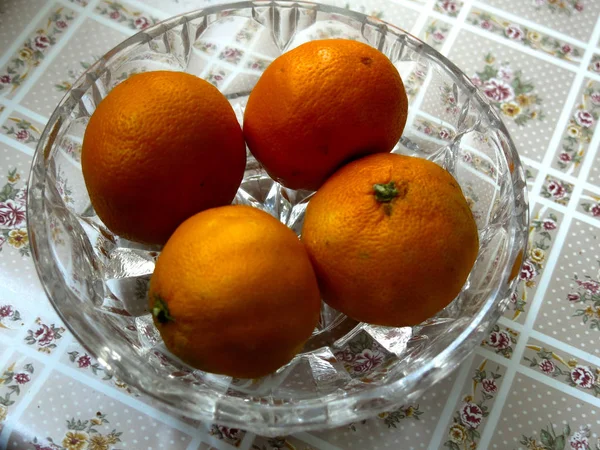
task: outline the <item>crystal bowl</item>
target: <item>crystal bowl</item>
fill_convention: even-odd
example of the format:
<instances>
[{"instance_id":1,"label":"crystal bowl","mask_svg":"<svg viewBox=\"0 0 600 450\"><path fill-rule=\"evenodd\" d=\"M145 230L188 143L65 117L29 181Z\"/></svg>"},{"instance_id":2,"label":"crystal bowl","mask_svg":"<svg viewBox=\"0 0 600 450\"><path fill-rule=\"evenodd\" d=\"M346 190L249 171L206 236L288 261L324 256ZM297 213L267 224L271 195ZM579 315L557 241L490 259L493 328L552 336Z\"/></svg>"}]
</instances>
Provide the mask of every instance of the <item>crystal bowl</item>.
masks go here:
<instances>
[{"instance_id":1,"label":"crystal bowl","mask_svg":"<svg viewBox=\"0 0 600 450\"><path fill-rule=\"evenodd\" d=\"M153 398L180 415L272 436L307 430L333 427L362 419L409 402L452 371L477 346L503 310L517 280L509 274L525 250L528 215L525 178L517 152L502 121L486 99L456 66L419 39L378 19L343 9L306 2L249 1L212 7L174 17L138 33L111 50L84 73L58 105L44 131L34 157L28 192L28 225L36 269L49 298L68 328L102 365L130 387ZM156 70L186 71L214 83L231 103L241 123L248 95L266 66L280 54L307 41L335 37L359 40L375 47L388 56L402 74L410 102L408 123L393 152L430 159L449 170L460 184L472 208L480 234L479 256L460 295L443 311L416 327L388 328L355 322L323 304L320 323L300 354L276 372L259 379L238 379L206 373L185 365L166 350L146 308L148 282L161 247L145 246L116 237L103 226L90 204L82 176L80 162L81 144L86 124L97 105L115 85L135 73ZM292 191L273 181L248 152L246 174L233 203L250 205L267 211L299 234L311 191Z\"/></svg>"}]
</instances>

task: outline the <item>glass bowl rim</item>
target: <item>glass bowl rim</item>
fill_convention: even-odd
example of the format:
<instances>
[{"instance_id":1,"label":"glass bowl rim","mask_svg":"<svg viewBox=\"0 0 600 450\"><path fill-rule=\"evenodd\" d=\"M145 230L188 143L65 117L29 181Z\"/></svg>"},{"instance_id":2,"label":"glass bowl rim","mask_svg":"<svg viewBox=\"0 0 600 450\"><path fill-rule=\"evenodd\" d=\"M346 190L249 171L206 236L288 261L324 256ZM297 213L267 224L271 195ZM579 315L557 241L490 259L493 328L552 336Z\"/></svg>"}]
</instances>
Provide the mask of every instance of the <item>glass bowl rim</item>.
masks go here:
<instances>
[{"instance_id":1,"label":"glass bowl rim","mask_svg":"<svg viewBox=\"0 0 600 450\"><path fill-rule=\"evenodd\" d=\"M343 8L306 1L280 0L249 0L211 6L180 14L160 22L133 35L111 49L82 74L60 101L50 117L39 139L31 165L31 174L28 181L27 204L32 205L44 204L44 197L37 201L33 193L37 185L43 194L47 174L45 161L46 155L54 144L63 120L61 116L72 109L105 70L108 63L123 50L149 41L175 27L200 18L227 10L237 10L258 7L289 7L296 6L351 18L393 34L400 40L409 41L413 48L417 48L448 71L457 83L470 92L470 100L475 100L490 123L490 128L498 130L504 135L506 145L514 166L511 179L513 183L516 177L523 169L518 153L506 127L493 107L466 75L451 61L420 39L396 26L375 17ZM433 370L441 370L445 376L473 352L477 340L469 338L476 333L482 336L497 320L501 314L502 286L506 286L511 267L508 263L502 270L499 284L457 338L442 351L412 372L390 383L373 386L366 390L353 392L324 404L323 398L303 399L299 403L278 405L255 403L248 404L241 398L227 396L228 400L242 407L258 411L263 417L279 410L307 411L324 408L328 411L348 404L353 400L370 400L393 397L394 404L400 404L405 396L389 394L399 391L403 395L403 385L418 386L420 391L433 385L420 386L418 382ZM136 367L127 367L111 352L104 358L99 358L104 344L101 339L93 342L85 342L76 326L69 321L57 297L61 295L74 295L61 279L61 292L43 281L44 264L41 255L51 252L44 220L38 220L40 212L32 208L27 208L27 225L35 267L44 290L53 307L65 325L83 347L106 368L113 371L122 381L181 414L200 419L251 429L252 423L228 419L220 421L213 416L209 417L196 409L179 405L163 398L163 394L172 392L163 380L153 381L151 390L135 381L146 373ZM387 404L379 410L375 407L368 411L355 411L353 416L339 423L305 424L300 414L292 421L265 420L260 428L263 432L300 431L341 425L350 421L369 417L391 407ZM529 223L526 185L521 188L523 203L521 230L513 221L509 227L508 246L510 253L508 261L515 261L520 250L526 255L527 240L525 231ZM510 294L517 284L512 280L506 292ZM216 404L225 395L214 392ZM513 210L517 201L517 192L513 192ZM459 351L467 342L469 351ZM487 320L489 324L482 330L480 326ZM101 338L95 329L87 330Z\"/></svg>"}]
</instances>

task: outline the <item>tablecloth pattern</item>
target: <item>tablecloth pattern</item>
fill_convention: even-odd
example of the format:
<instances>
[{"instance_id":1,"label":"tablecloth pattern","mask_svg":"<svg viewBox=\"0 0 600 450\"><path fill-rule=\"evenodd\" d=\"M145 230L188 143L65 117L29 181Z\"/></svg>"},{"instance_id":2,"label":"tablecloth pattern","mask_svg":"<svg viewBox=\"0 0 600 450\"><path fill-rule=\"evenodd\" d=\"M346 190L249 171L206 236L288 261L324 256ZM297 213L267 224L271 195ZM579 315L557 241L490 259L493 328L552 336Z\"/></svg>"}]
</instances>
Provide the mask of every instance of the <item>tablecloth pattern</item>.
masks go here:
<instances>
[{"instance_id":1,"label":"tablecloth pattern","mask_svg":"<svg viewBox=\"0 0 600 450\"><path fill-rule=\"evenodd\" d=\"M195 421L169 412L107 373L72 337L50 306L35 275L25 223L25 185L36 142L55 105L83 71L99 56L133 33L169 16L219 2L215 0L157 0L120 2L107 0L0 0L0 449L75 450L142 449L325 449L482 449L581 450L600 449L600 162L598 122L600 110L600 0L331 0L327 2L382 18L424 39L461 67L496 105L514 138L526 167L531 207L530 248L519 276L521 283L507 311L477 351L455 373L426 392L418 402L342 428L270 439L240 430ZM205 53L218 52L219 65L209 71L209 78L216 86L237 66L239 53L234 46L217 50L207 43ZM424 134L449 133L423 115L416 115L418 127ZM493 170L475 155L469 162L483 170ZM451 92L440 91L450 112L454 106ZM409 89L418 89L418 80L405 80Z\"/></svg>"}]
</instances>

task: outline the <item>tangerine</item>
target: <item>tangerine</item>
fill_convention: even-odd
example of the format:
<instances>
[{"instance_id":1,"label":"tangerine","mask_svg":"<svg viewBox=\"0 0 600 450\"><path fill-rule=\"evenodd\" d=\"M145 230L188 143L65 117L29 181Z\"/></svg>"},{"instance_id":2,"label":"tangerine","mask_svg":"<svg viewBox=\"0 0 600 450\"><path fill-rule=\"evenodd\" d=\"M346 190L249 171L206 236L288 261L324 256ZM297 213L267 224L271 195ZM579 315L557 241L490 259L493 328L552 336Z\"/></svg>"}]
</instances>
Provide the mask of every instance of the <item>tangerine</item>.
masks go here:
<instances>
[{"instance_id":1,"label":"tangerine","mask_svg":"<svg viewBox=\"0 0 600 450\"><path fill-rule=\"evenodd\" d=\"M231 106L227 100L213 85L195 76L181 72L157 71L134 75L115 87L99 104L90 119L84 135L81 160L84 179L92 205L99 217L112 232L127 239L144 243L163 244L182 221L204 209L231 203L242 180L245 167L246 153L242 131Z\"/></svg>"},{"instance_id":2,"label":"tangerine","mask_svg":"<svg viewBox=\"0 0 600 450\"><path fill-rule=\"evenodd\" d=\"M302 231L302 239L313 263L324 301L334 308L357 320L384 326L414 326L434 315L452 301L460 291L470 272L478 253L478 233L475 221L459 185L449 172L432 162L423 159L389 153L368 156L347 164L326 181L309 202Z\"/></svg>"},{"instance_id":3,"label":"tangerine","mask_svg":"<svg viewBox=\"0 0 600 450\"><path fill-rule=\"evenodd\" d=\"M210 209L195 215L184 222L169 239L158 259L151 279L149 291L149 304L155 323L168 349L185 362L201 370L242 378L256 378L272 372L292 359L311 335L319 319L321 302L316 277L305 249L295 233L269 214L253 207L237 205Z\"/></svg>"},{"instance_id":4,"label":"tangerine","mask_svg":"<svg viewBox=\"0 0 600 450\"><path fill-rule=\"evenodd\" d=\"M289 188L316 190L336 169L349 160L365 154L391 151L401 136L407 119L408 101L402 80L396 68L384 54L367 44L345 39L328 39L311 41L279 56L266 69L250 94L244 116L244 135L250 151L264 167L271 177Z\"/></svg>"}]
</instances>

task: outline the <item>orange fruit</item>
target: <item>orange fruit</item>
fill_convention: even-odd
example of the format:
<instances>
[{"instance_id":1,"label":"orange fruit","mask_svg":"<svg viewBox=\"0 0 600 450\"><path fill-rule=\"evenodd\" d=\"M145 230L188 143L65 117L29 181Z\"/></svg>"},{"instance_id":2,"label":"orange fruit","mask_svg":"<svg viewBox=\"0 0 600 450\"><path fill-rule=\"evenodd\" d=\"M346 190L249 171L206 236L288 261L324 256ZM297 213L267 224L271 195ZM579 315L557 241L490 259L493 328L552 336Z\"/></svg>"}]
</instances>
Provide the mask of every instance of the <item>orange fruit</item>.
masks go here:
<instances>
[{"instance_id":1,"label":"orange fruit","mask_svg":"<svg viewBox=\"0 0 600 450\"><path fill-rule=\"evenodd\" d=\"M195 76L180 72L159 71L134 75L114 88L100 103L91 117L85 132L82 149L82 171L91 202L98 216L113 233L128 239L145 243L163 244L180 223L192 215L205 209L230 203L234 197L243 177L246 151L242 132L233 110L226 98L211 84Z\"/></svg>"},{"instance_id":2,"label":"orange fruit","mask_svg":"<svg viewBox=\"0 0 600 450\"><path fill-rule=\"evenodd\" d=\"M155 323L168 349L185 362L201 370L243 378L256 378L272 372L291 360L310 336L318 322L321 302L316 278L306 251L295 233L266 212L247 206L236 205L211 209L195 215L184 222L169 239L158 259L149 287L149 304Z\"/></svg>"},{"instance_id":3,"label":"orange fruit","mask_svg":"<svg viewBox=\"0 0 600 450\"><path fill-rule=\"evenodd\" d=\"M273 178L289 188L316 190L336 169L349 160L365 154L391 151L401 136L407 117L408 101L400 75L390 60L382 53L366 44L350 40L333 39L311 41L281 55L268 66L250 94L244 116L244 135L251 152Z\"/></svg>"},{"instance_id":4,"label":"orange fruit","mask_svg":"<svg viewBox=\"0 0 600 450\"><path fill-rule=\"evenodd\" d=\"M357 320L385 326L413 326L436 314L455 298L465 282L478 254L478 231L470 209L457 182L446 170L427 160L394 154L376 154L350 163L339 170L316 192L307 207L302 233L302 239L313 263L323 298L329 305Z\"/></svg>"},{"instance_id":5,"label":"orange fruit","mask_svg":"<svg viewBox=\"0 0 600 450\"><path fill-rule=\"evenodd\" d=\"M508 278L508 282L512 281L520 272L522 266L523 260L523 250L521 249L517 255L514 262L510 273Z\"/></svg>"}]
</instances>

